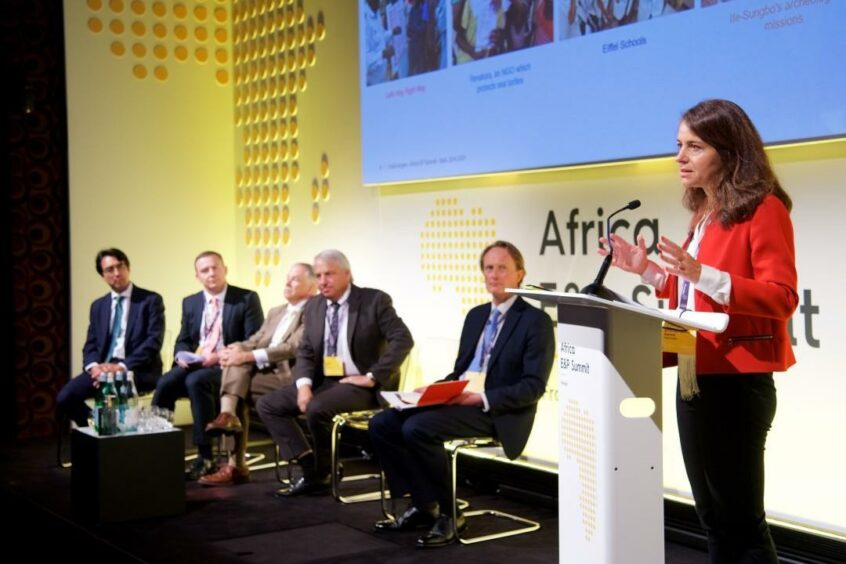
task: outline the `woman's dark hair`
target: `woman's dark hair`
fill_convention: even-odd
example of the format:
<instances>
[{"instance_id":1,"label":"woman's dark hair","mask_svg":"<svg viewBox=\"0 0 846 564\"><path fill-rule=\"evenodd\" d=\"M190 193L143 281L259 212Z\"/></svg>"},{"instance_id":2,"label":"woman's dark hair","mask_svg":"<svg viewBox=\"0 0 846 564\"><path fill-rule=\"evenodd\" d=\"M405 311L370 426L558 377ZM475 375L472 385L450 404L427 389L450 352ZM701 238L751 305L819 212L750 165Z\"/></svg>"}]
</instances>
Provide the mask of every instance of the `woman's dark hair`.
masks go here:
<instances>
[{"instance_id":1,"label":"woman's dark hair","mask_svg":"<svg viewBox=\"0 0 846 564\"><path fill-rule=\"evenodd\" d=\"M741 221L750 216L767 194L772 194L781 200L789 211L792 206L791 198L781 186L772 169L764 149L760 135L748 116L737 104L726 100L712 99L701 102L684 113L681 119L694 134L716 149L721 159L722 171L715 191L717 220L725 227ZM687 209L695 212L700 210L706 199L706 194L702 188L689 188L684 192L683 203Z\"/></svg>"}]
</instances>

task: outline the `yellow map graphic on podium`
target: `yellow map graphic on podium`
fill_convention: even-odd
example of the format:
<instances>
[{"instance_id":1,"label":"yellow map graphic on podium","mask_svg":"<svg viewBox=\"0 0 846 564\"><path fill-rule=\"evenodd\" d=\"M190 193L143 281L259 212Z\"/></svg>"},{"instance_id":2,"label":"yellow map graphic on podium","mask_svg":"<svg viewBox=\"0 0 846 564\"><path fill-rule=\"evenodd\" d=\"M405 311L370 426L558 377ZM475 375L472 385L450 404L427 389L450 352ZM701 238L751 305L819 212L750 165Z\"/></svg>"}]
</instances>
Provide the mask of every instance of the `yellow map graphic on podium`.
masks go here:
<instances>
[{"instance_id":1,"label":"yellow map graphic on podium","mask_svg":"<svg viewBox=\"0 0 846 564\"><path fill-rule=\"evenodd\" d=\"M598 509L597 488L597 475L596 436L594 419L587 410L582 410L577 400L569 399L564 407L561 423L561 434L565 455L571 459L575 459L577 465L580 484L579 504L582 516L582 521L586 541L590 541L595 533Z\"/></svg>"}]
</instances>

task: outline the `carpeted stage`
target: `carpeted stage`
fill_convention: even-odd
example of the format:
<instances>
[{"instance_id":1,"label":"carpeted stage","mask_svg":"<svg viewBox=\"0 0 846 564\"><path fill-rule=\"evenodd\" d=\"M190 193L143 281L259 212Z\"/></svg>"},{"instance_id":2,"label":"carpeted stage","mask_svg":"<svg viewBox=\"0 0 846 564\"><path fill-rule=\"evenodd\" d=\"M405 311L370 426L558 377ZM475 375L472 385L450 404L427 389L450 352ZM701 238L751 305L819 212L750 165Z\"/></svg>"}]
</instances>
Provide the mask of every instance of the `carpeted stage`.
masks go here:
<instances>
[{"instance_id":1,"label":"carpeted stage","mask_svg":"<svg viewBox=\"0 0 846 564\"><path fill-rule=\"evenodd\" d=\"M252 473L252 483L229 488L205 488L194 483L186 484L186 511L182 515L113 524L80 523L70 514L70 470L57 467L54 440L2 445L0 452L3 479L0 495L7 525L1 534L8 554L26 554L28 560L69 559L91 562L222 563L330 562L334 563L421 562L437 559L439 563L503 562L546 563L557 562L558 522L554 503L530 503L464 484L459 494L475 508L496 508L539 520L543 528L530 534L465 546L456 544L441 549L421 550L414 547L418 533L376 534L372 524L381 517L378 501L343 505L326 496L278 500L272 494L279 485L272 468ZM706 553L670 542L666 543L666 562L676 564L705 564ZM498 524L483 516L469 523L473 534L494 530ZM126 464L144 464L141 460Z\"/></svg>"}]
</instances>

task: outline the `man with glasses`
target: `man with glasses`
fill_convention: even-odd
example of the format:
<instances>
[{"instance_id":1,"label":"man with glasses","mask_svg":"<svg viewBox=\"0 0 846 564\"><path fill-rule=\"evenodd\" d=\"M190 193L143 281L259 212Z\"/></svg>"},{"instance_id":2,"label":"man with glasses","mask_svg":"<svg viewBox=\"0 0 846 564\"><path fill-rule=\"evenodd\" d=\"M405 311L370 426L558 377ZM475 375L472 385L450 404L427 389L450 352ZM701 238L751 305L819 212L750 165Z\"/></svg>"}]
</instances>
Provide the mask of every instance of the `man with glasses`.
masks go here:
<instances>
[{"instance_id":1,"label":"man with glasses","mask_svg":"<svg viewBox=\"0 0 846 564\"><path fill-rule=\"evenodd\" d=\"M94 396L97 378L104 372L133 371L137 388L140 392L153 390L162 372L161 350L165 326L163 299L159 294L136 286L130 281L130 263L128 257L118 248L103 249L97 254L95 263L97 271L112 291L93 302L90 309L90 319L86 341L83 350L83 362L84 372L67 383L58 394L57 403L59 413L67 416L80 427L87 426L91 411L85 403L86 399Z\"/></svg>"}]
</instances>

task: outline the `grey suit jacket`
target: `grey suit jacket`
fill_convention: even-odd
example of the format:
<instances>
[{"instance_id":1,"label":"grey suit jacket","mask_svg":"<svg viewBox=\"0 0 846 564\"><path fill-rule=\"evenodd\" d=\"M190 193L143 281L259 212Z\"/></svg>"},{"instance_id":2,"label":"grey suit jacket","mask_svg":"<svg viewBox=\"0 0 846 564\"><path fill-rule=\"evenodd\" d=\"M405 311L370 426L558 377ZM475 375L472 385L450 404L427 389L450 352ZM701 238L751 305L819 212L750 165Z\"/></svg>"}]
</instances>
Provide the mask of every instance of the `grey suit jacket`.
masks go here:
<instances>
[{"instance_id":1,"label":"grey suit jacket","mask_svg":"<svg viewBox=\"0 0 846 564\"><path fill-rule=\"evenodd\" d=\"M352 285L349 300L349 314L347 324L347 338L352 360L363 374L371 372L379 385L375 387L387 390L396 390L399 383L399 368L413 346L413 339L407 327L394 310L390 296L379 290L359 287ZM326 298L320 294L308 300L303 312L305 331L298 351L294 368L294 381L304 377L311 379L314 389L324 380L323 365L324 332L326 312Z\"/></svg>"}]
</instances>

